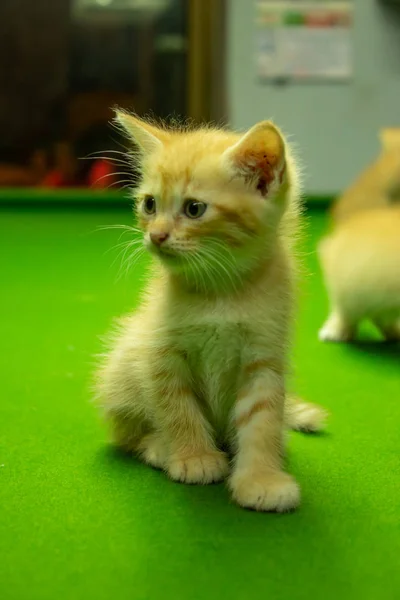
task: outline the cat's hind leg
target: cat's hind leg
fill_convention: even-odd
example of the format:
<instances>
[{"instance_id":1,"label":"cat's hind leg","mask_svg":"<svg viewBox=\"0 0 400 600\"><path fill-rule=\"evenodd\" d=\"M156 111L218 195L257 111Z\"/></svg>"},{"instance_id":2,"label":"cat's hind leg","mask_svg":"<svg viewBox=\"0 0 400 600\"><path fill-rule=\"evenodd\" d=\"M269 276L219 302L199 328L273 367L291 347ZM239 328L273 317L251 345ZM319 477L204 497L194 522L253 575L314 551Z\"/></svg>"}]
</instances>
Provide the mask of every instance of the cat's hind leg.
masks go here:
<instances>
[{"instance_id":1,"label":"cat's hind leg","mask_svg":"<svg viewBox=\"0 0 400 600\"><path fill-rule=\"evenodd\" d=\"M151 413L142 388L141 375L143 368L140 362L141 354L135 343L136 336L129 333L120 337L111 351L105 356L102 364L96 373L96 390L97 402L109 427L111 440L113 444L127 452L134 453L140 456L144 462L161 469L166 462L167 454L167 449L156 429Z\"/></svg>"},{"instance_id":2,"label":"cat's hind leg","mask_svg":"<svg viewBox=\"0 0 400 600\"><path fill-rule=\"evenodd\" d=\"M145 463L146 463L157 469L163 469L166 467L167 459L167 445L165 440L159 432L154 431L143 436L136 447L136 451Z\"/></svg>"},{"instance_id":3,"label":"cat's hind leg","mask_svg":"<svg viewBox=\"0 0 400 600\"><path fill-rule=\"evenodd\" d=\"M161 469L165 467L167 459L167 445L159 432L155 431L151 423L143 415L127 410L122 407L113 406L105 409L104 413L105 419L109 425L112 443L126 452L136 454L146 463L156 468Z\"/></svg>"},{"instance_id":4,"label":"cat's hind leg","mask_svg":"<svg viewBox=\"0 0 400 600\"><path fill-rule=\"evenodd\" d=\"M149 423L138 415L122 408L123 407L104 407L103 415L109 427L110 433L110 439L113 444L126 452L133 453L139 453L139 448L141 448L141 442L147 436L151 430Z\"/></svg>"}]
</instances>

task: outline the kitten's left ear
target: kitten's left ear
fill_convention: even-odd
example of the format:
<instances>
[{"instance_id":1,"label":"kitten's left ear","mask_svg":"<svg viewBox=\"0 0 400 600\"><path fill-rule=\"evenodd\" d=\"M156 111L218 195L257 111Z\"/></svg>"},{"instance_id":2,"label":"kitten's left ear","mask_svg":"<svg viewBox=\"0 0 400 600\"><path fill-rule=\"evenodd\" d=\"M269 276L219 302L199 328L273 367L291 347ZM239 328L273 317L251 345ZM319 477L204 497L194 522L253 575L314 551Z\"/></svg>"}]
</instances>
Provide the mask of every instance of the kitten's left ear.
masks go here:
<instances>
[{"instance_id":1,"label":"kitten's left ear","mask_svg":"<svg viewBox=\"0 0 400 600\"><path fill-rule=\"evenodd\" d=\"M122 110L116 110L115 115L115 121L129 136L138 147L140 151L143 155L149 154L161 148L166 141L167 136L167 132L152 124L144 120L139 118L135 115Z\"/></svg>"},{"instance_id":2,"label":"kitten's left ear","mask_svg":"<svg viewBox=\"0 0 400 600\"><path fill-rule=\"evenodd\" d=\"M241 177L254 185L261 195L266 196L276 191L284 181L286 168L285 149L285 144L279 131L270 121L263 121L253 127L233 146L223 153L223 162L233 175Z\"/></svg>"}]
</instances>

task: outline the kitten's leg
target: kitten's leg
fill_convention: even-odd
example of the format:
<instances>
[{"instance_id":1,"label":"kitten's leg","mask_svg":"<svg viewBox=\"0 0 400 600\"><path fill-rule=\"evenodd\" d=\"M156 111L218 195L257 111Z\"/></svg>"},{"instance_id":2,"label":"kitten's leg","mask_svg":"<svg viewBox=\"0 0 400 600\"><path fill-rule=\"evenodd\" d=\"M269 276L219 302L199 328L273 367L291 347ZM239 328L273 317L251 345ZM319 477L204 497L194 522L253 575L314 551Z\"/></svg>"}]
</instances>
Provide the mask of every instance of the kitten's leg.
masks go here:
<instances>
[{"instance_id":1,"label":"kitten's leg","mask_svg":"<svg viewBox=\"0 0 400 600\"><path fill-rule=\"evenodd\" d=\"M167 439L169 448L169 456L166 469L172 480L193 484L206 484L220 481L225 478L228 473L229 467L226 454L217 449L212 437L209 425L206 421L192 393L187 390L166 391L163 400L163 415L159 414L160 421Z\"/></svg>"},{"instance_id":2,"label":"kitten's leg","mask_svg":"<svg viewBox=\"0 0 400 600\"><path fill-rule=\"evenodd\" d=\"M139 453L145 461L157 467L163 464L160 454L160 445L156 453L153 447L153 438L154 427L142 391L139 378L140 368L137 362L138 350L130 345L129 336L124 336L118 342L115 347L107 356L103 364L96 374L96 382L97 402L100 406L105 419L109 424L112 442L126 452Z\"/></svg>"},{"instance_id":3,"label":"kitten's leg","mask_svg":"<svg viewBox=\"0 0 400 600\"><path fill-rule=\"evenodd\" d=\"M349 321L340 311L334 310L319 332L319 339L322 341L345 342L351 341L355 337L356 331L356 326Z\"/></svg>"},{"instance_id":4,"label":"kitten's leg","mask_svg":"<svg viewBox=\"0 0 400 600\"><path fill-rule=\"evenodd\" d=\"M170 349L161 362L155 362L152 375L153 385L155 413L157 424L168 446L168 457L165 468L172 479L180 482L206 484L222 480L228 474L228 461L225 454L218 450L214 441L210 425L204 416L196 398L191 388L191 380L185 359L176 352Z\"/></svg>"},{"instance_id":5,"label":"kitten's leg","mask_svg":"<svg viewBox=\"0 0 400 600\"><path fill-rule=\"evenodd\" d=\"M139 442L150 430L150 425L136 414L120 410L115 407L109 407L104 410L104 416L110 427L110 432L111 442L126 452L133 453L137 452Z\"/></svg>"},{"instance_id":6,"label":"kitten's leg","mask_svg":"<svg viewBox=\"0 0 400 600\"><path fill-rule=\"evenodd\" d=\"M165 445L159 433L155 432L150 420L145 418L139 411L135 411L134 395L132 395L132 401L129 406L122 404L118 406L116 403L117 397L113 397L113 404L109 403L103 407L104 416L110 427L111 442L126 452L137 454L147 463L156 468L163 468L165 465L167 453ZM136 391L132 389L132 394Z\"/></svg>"},{"instance_id":7,"label":"kitten's leg","mask_svg":"<svg viewBox=\"0 0 400 600\"><path fill-rule=\"evenodd\" d=\"M375 323L382 333L386 341L391 342L400 341L400 319L397 320L381 318L375 319Z\"/></svg>"},{"instance_id":8,"label":"kitten's leg","mask_svg":"<svg viewBox=\"0 0 400 600\"><path fill-rule=\"evenodd\" d=\"M241 505L255 510L284 512L296 507L300 500L300 490L294 479L282 470L285 392L283 374L272 365L270 360L259 360L245 367L245 378L234 409L234 417L237 433L237 452L234 469L229 483L235 501Z\"/></svg>"},{"instance_id":9,"label":"kitten's leg","mask_svg":"<svg viewBox=\"0 0 400 600\"><path fill-rule=\"evenodd\" d=\"M142 437L135 450L146 463L158 469L163 469L166 467L167 453L167 447L166 442L160 432L152 432Z\"/></svg>"},{"instance_id":10,"label":"kitten's leg","mask_svg":"<svg viewBox=\"0 0 400 600\"><path fill-rule=\"evenodd\" d=\"M110 388L103 404L104 415L110 426L111 442L126 452L131 452L140 456L144 462L158 469L162 469L166 466L167 454L167 446L161 434L155 430L150 418L145 417L139 401L141 397L141 392L138 385L134 385L131 377L125 377L123 371L117 368L117 370L108 369L107 377L103 372L102 383L103 389ZM118 386L112 384L113 378L117 376Z\"/></svg>"},{"instance_id":11,"label":"kitten's leg","mask_svg":"<svg viewBox=\"0 0 400 600\"><path fill-rule=\"evenodd\" d=\"M284 416L286 426L294 430L312 433L322 431L324 428L328 414L326 410L319 406L311 403L305 402L300 399L289 396L285 401L285 407Z\"/></svg>"},{"instance_id":12,"label":"kitten's leg","mask_svg":"<svg viewBox=\"0 0 400 600\"><path fill-rule=\"evenodd\" d=\"M146 463L158 469L163 469L166 464L167 450L165 442L162 437L158 432L152 431L152 427L149 422L137 416L120 413L111 410L106 413L106 419L111 425L111 442L126 452L136 454Z\"/></svg>"}]
</instances>

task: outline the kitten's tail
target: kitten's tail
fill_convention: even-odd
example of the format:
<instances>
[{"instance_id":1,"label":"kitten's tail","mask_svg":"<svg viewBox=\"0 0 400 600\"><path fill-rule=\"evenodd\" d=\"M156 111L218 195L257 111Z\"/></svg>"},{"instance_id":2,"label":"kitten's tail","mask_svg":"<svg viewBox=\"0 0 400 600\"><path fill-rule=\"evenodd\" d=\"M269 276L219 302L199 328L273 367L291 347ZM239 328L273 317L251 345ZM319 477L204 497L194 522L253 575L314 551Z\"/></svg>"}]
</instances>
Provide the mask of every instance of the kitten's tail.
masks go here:
<instances>
[{"instance_id":1,"label":"kitten's tail","mask_svg":"<svg viewBox=\"0 0 400 600\"><path fill-rule=\"evenodd\" d=\"M325 429L328 412L320 406L311 403L305 402L298 398L292 396L286 397L285 406L285 411L284 415L286 426L291 429L308 433L316 433Z\"/></svg>"}]
</instances>

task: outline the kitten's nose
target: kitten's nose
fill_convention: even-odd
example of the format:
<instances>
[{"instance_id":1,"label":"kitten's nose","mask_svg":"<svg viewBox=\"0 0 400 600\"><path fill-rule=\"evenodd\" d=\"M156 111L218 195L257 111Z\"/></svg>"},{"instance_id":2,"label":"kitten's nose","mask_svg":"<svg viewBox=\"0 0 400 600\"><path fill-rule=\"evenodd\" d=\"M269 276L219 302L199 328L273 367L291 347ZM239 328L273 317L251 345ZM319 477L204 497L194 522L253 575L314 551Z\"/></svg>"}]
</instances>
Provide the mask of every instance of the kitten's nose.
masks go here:
<instances>
[{"instance_id":1,"label":"kitten's nose","mask_svg":"<svg viewBox=\"0 0 400 600\"><path fill-rule=\"evenodd\" d=\"M158 246L165 242L169 237L169 233L167 232L154 232L150 233L150 238L153 244L157 245Z\"/></svg>"}]
</instances>

